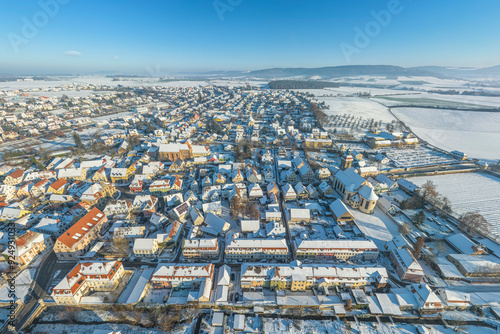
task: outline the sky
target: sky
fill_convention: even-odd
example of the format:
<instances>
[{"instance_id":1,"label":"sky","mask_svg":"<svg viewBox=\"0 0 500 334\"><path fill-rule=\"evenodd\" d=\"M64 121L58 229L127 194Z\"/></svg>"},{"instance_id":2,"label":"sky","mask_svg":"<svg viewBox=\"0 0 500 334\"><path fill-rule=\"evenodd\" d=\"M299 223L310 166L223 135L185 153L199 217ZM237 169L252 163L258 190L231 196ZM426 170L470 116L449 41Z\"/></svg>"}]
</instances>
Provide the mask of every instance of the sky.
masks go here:
<instances>
[{"instance_id":1,"label":"sky","mask_svg":"<svg viewBox=\"0 0 500 334\"><path fill-rule=\"evenodd\" d=\"M459 67L486 67L500 64L500 19L500 1L430 0L241 0L100 0L68 0L12 1L2 0L0 7L0 74L62 74L118 72L132 74L164 75L171 73L229 70L252 70L276 67L312 67L369 64L397 65L406 67L431 65Z\"/></svg>"}]
</instances>

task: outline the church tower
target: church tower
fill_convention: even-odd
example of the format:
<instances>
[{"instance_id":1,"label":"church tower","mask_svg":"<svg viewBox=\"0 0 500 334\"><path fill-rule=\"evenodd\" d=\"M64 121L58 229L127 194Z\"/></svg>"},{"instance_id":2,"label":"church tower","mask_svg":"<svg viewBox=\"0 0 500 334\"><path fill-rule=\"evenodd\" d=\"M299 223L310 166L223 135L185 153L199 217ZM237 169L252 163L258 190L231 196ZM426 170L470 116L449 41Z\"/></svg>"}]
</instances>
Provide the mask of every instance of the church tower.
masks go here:
<instances>
[{"instance_id":1,"label":"church tower","mask_svg":"<svg viewBox=\"0 0 500 334\"><path fill-rule=\"evenodd\" d=\"M341 160L341 164L340 166L341 170L345 170L352 167L353 158L351 154L349 149L347 152L342 155Z\"/></svg>"}]
</instances>

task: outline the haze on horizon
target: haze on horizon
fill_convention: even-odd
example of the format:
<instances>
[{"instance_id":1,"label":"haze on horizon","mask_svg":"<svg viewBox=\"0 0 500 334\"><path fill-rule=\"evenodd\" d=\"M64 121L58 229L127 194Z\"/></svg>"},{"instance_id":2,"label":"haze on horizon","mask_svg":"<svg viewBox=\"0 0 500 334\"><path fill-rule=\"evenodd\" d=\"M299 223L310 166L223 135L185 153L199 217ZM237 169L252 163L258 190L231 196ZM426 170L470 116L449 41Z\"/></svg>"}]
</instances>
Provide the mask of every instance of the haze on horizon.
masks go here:
<instances>
[{"instance_id":1,"label":"haze on horizon","mask_svg":"<svg viewBox=\"0 0 500 334\"><path fill-rule=\"evenodd\" d=\"M497 18L500 7L499 1L486 0L479 3L450 1L411 0L359 1L354 2L321 0L313 2L294 0L254 1L240 0L190 1L150 1L146 3L113 0L107 1L41 0L28 2L13 1L4 3L0 19L0 29L3 35L0 41L0 74L18 75L29 74L83 74L103 72L117 72L130 74L196 72L220 70L252 70L276 67L313 67L364 64L384 64L408 67L430 65L458 67L487 67L499 64L500 42L494 32L500 31L500 22Z\"/></svg>"}]
</instances>

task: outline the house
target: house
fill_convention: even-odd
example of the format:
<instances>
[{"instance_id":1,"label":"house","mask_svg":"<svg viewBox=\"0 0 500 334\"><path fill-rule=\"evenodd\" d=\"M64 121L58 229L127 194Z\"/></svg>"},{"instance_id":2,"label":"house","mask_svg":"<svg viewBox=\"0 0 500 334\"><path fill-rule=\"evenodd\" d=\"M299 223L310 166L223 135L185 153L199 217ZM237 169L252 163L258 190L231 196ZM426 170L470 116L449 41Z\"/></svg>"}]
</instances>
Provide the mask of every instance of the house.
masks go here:
<instances>
[{"instance_id":1,"label":"house","mask_svg":"<svg viewBox=\"0 0 500 334\"><path fill-rule=\"evenodd\" d=\"M394 180L390 178L384 174L380 174L375 177L375 180L379 182L387 185L388 192L389 191L393 191L398 189L398 183Z\"/></svg>"},{"instance_id":2,"label":"house","mask_svg":"<svg viewBox=\"0 0 500 334\"><path fill-rule=\"evenodd\" d=\"M219 173L215 173L213 177L213 183L214 185L218 185L225 184L226 183L226 179L223 174Z\"/></svg>"},{"instance_id":3,"label":"house","mask_svg":"<svg viewBox=\"0 0 500 334\"><path fill-rule=\"evenodd\" d=\"M259 287L264 287L273 290L281 290L304 291L314 288L324 290L338 286L349 286L353 288L367 286L373 286L377 288L383 287L387 284L388 276L386 268L378 266L364 266L342 267L323 265L304 265L299 262L294 264L275 264L271 265L261 264L256 265L244 263L241 267L241 273L240 286L242 290L252 290Z\"/></svg>"},{"instance_id":4,"label":"house","mask_svg":"<svg viewBox=\"0 0 500 334\"><path fill-rule=\"evenodd\" d=\"M381 164L385 164L384 165L389 163L390 162L389 158L388 158L384 155L382 153L378 153L375 157L375 161L376 161Z\"/></svg>"},{"instance_id":5,"label":"house","mask_svg":"<svg viewBox=\"0 0 500 334\"><path fill-rule=\"evenodd\" d=\"M399 189L403 190L406 193L410 195L413 195L418 191L419 187L411 182L405 179L398 179L397 182Z\"/></svg>"},{"instance_id":6,"label":"house","mask_svg":"<svg viewBox=\"0 0 500 334\"><path fill-rule=\"evenodd\" d=\"M270 260L285 260L288 258L289 252L285 239L233 239L227 246L225 252L226 258L230 260L237 260L242 259L245 261L257 261L265 259Z\"/></svg>"},{"instance_id":7,"label":"house","mask_svg":"<svg viewBox=\"0 0 500 334\"><path fill-rule=\"evenodd\" d=\"M347 207L340 199L337 199L331 203L329 207L331 212L334 219L337 223L344 222L349 222L354 221L354 217L350 211Z\"/></svg>"},{"instance_id":8,"label":"house","mask_svg":"<svg viewBox=\"0 0 500 334\"><path fill-rule=\"evenodd\" d=\"M375 260L378 258L379 252L377 247L373 241L369 240L345 240L341 239L325 240L305 240L297 238L293 242L296 255L299 260L304 259L316 259L320 260L324 259L361 260Z\"/></svg>"},{"instance_id":9,"label":"house","mask_svg":"<svg viewBox=\"0 0 500 334\"><path fill-rule=\"evenodd\" d=\"M204 214L212 213L213 214L221 215L222 213L222 205L221 201L215 201L213 202L203 203L202 208Z\"/></svg>"},{"instance_id":10,"label":"house","mask_svg":"<svg viewBox=\"0 0 500 334\"><path fill-rule=\"evenodd\" d=\"M53 242L49 234L48 235L31 231L27 231L27 232L14 238L17 249L13 256L12 255L9 247L2 253L6 256L21 266L25 266L32 262L35 257L53 246Z\"/></svg>"},{"instance_id":11,"label":"house","mask_svg":"<svg viewBox=\"0 0 500 334\"><path fill-rule=\"evenodd\" d=\"M201 239L187 239L183 240L182 253L185 259L215 259L219 257L219 244L217 238L203 238Z\"/></svg>"},{"instance_id":12,"label":"house","mask_svg":"<svg viewBox=\"0 0 500 334\"><path fill-rule=\"evenodd\" d=\"M18 168L7 175L4 180L3 183L7 185L16 185L22 182L24 177L25 170L24 169L20 169Z\"/></svg>"},{"instance_id":13,"label":"house","mask_svg":"<svg viewBox=\"0 0 500 334\"><path fill-rule=\"evenodd\" d=\"M16 196L16 186L12 185L3 184L1 185L0 186L0 200L6 201L8 202L9 201Z\"/></svg>"},{"instance_id":14,"label":"house","mask_svg":"<svg viewBox=\"0 0 500 334\"><path fill-rule=\"evenodd\" d=\"M409 251L408 249L404 248L393 248L389 254L389 258L400 279L403 281L410 281L416 283L420 283L424 276L424 272L422 268L418 262Z\"/></svg>"},{"instance_id":15,"label":"house","mask_svg":"<svg viewBox=\"0 0 500 334\"><path fill-rule=\"evenodd\" d=\"M215 268L213 264L186 264L174 265L158 264L151 278L151 285L153 289L178 288L189 288L198 287L207 280L213 281Z\"/></svg>"},{"instance_id":16,"label":"house","mask_svg":"<svg viewBox=\"0 0 500 334\"><path fill-rule=\"evenodd\" d=\"M128 199L121 199L119 200L112 200L108 201L108 202L103 211L103 212L106 216L119 215L127 216L130 212L132 209L132 201Z\"/></svg>"},{"instance_id":17,"label":"house","mask_svg":"<svg viewBox=\"0 0 500 334\"><path fill-rule=\"evenodd\" d=\"M261 183L262 181L262 175L256 172L256 170L252 167L251 167L247 170L246 177L247 181L250 183Z\"/></svg>"},{"instance_id":18,"label":"house","mask_svg":"<svg viewBox=\"0 0 500 334\"><path fill-rule=\"evenodd\" d=\"M283 197L285 201L291 201L296 200L297 196L292 186L288 183L282 187L282 189Z\"/></svg>"},{"instance_id":19,"label":"house","mask_svg":"<svg viewBox=\"0 0 500 334\"><path fill-rule=\"evenodd\" d=\"M266 188L268 196L269 194L269 196L276 195L274 196L279 196L279 189L277 185L274 181L270 181L272 182L269 182Z\"/></svg>"},{"instance_id":20,"label":"house","mask_svg":"<svg viewBox=\"0 0 500 334\"><path fill-rule=\"evenodd\" d=\"M306 188L307 191L309 195L309 198L313 199L319 197L320 194L319 193L316 189L312 184L309 184Z\"/></svg>"},{"instance_id":21,"label":"house","mask_svg":"<svg viewBox=\"0 0 500 334\"><path fill-rule=\"evenodd\" d=\"M301 199L305 199L309 197L309 194L306 189L302 183L303 182L298 182L295 186L295 191L297 195L297 197Z\"/></svg>"},{"instance_id":22,"label":"house","mask_svg":"<svg viewBox=\"0 0 500 334\"><path fill-rule=\"evenodd\" d=\"M137 213L141 213L141 211L145 218L146 217L151 217L151 215L157 211L158 205L158 198L155 197L151 195L136 195L132 203L132 210L130 211Z\"/></svg>"},{"instance_id":23,"label":"house","mask_svg":"<svg viewBox=\"0 0 500 334\"><path fill-rule=\"evenodd\" d=\"M309 165L305 164L303 166L298 169L299 177L300 175L300 180L304 183L308 184L309 183L314 182L315 178L315 175L313 171Z\"/></svg>"},{"instance_id":24,"label":"house","mask_svg":"<svg viewBox=\"0 0 500 334\"><path fill-rule=\"evenodd\" d=\"M60 305L75 304L79 304L83 297L92 291L114 291L122 280L125 272L122 263L118 261L100 262L83 262L79 263L67 274L65 278L55 286L51 295L55 302Z\"/></svg>"},{"instance_id":25,"label":"house","mask_svg":"<svg viewBox=\"0 0 500 334\"><path fill-rule=\"evenodd\" d=\"M93 182L108 182L108 175L107 175L105 166L101 166L90 178L90 180Z\"/></svg>"},{"instance_id":26,"label":"house","mask_svg":"<svg viewBox=\"0 0 500 334\"><path fill-rule=\"evenodd\" d=\"M232 181L234 183L239 183L244 181L243 175L242 174L240 170L238 169L237 169L233 176Z\"/></svg>"},{"instance_id":27,"label":"house","mask_svg":"<svg viewBox=\"0 0 500 334\"><path fill-rule=\"evenodd\" d=\"M145 175L142 177L139 176L141 175L135 175L134 179L132 181L129 186L130 191L134 193L140 193L144 192L146 185L146 181L147 177Z\"/></svg>"},{"instance_id":28,"label":"house","mask_svg":"<svg viewBox=\"0 0 500 334\"><path fill-rule=\"evenodd\" d=\"M214 235L222 234L226 232L230 229L231 225L227 222L221 218L210 212L210 213L206 214L205 217L204 224L213 231Z\"/></svg>"},{"instance_id":29,"label":"house","mask_svg":"<svg viewBox=\"0 0 500 334\"><path fill-rule=\"evenodd\" d=\"M160 180L156 180L152 182L149 186L149 190L151 194L160 196L170 191L171 188L170 179L164 179Z\"/></svg>"},{"instance_id":30,"label":"house","mask_svg":"<svg viewBox=\"0 0 500 334\"><path fill-rule=\"evenodd\" d=\"M500 277L500 260L496 257L492 255L477 255L455 254L450 254L445 257L460 271L460 273L467 277Z\"/></svg>"},{"instance_id":31,"label":"house","mask_svg":"<svg viewBox=\"0 0 500 334\"><path fill-rule=\"evenodd\" d=\"M322 180L326 180L330 178L331 177L331 173L329 169L327 168L319 168L316 172L318 179L322 181Z\"/></svg>"},{"instance_id":32,"label":"house","mask_svg":"<svg viewBox=\"0 0 500 334\"><path fill-rule=\"evenodd\" d=\"M153 238L137 238L134 240L133 251L134 255L138 257L156 257L159 248L158 244L158 240Z\"/></svg>"},{"instance_id":33,"label":"house","mask_svg":"<svg viewBox=\"0 0 500 334\"><path fill-rule=\"evenodd\" d=\"M51 183L47 190L47 193L52 194L58 194L63 195L65 192L67 184L68 184L66 180L64 179L59 179L52 183Z\"/></svg>"},{"instance_id":34,"label":"house","mask_svg":"<svg viewBox=\"0 0 500 334\"><path fill-rule=\"evenodd\" d=\"M441 299L432 291L430 287L426 284L414 283L407 287L414 295L419 307L420 311L424 313L429 313L440 312L443 307Z\"/></svg>"},{"instance_id":35,"label":"house","mask_svg":"<svg viewBox=\"0 0 500 334\"><path fill-rule=\"evenodd\" d=\"M259 184L257 183L252 183L254 184L250 184L248 188L248 198L251 199L257 199L263 197L263 192Z\"/></svg>"},{"instance_id":36,"label":"house","mask_svg":"<svg viewBox=\"0 0 500 334\"><path fill-rule=\"evenodd\" d=\"M60 179L62 178L67 180L78 181L85 181L86 179L87 173L87 169L85 168L79 167L81 168L68 168L58 169L57 173L57 177Z\"/></svg>"},{"instance_id":37,"label":"house","mask_svg":"<svg viewBox=\"0 0 500 334\"><path fill-rule=\"evenodd\" d=\"M282 172L282 179L283 179L288 183L294 184L298 182L298 178L292 169Z\"/></svg>"},{"instance_id":38,"label":"house","mask_svg":"<svg viewBox=\"0 0 500 334\"><path fill-rule=\"evenodd\" d=\"M240 220L241 232L244 233L255 233L259 231L260 227L260 221L258 220L246 220L242 219Z\"/></svg>"},{"instance_id":39,"label":"house","mask_svg":"<svg viewBox=\"0 0 500 334\"><path fill-rule=\"evenodd\" d=\"M278 221L272 221L265 224L265 232L266 238L285 238L286 236L286 230L282 223Z\"/></svg>"},{"instance_id":40,"label":"house","mask_svg":"<svg viewBox=\"0 0 500 334\"><path fill-rule=\"evenodd\" d=\"M180 171L184 169L185 165L184 159L178 158L169 166L169 171Z\"/></svg>"},{"instance_id":41,"label":"house","mask_svg":"<svg viewBox=\"0 0 500 334\"><path fill-rule=\"evenodd\" d=\"M358 174L364 178L377 176L379 173L378 168L374 166L368 166L366 167L359 167L357 170Z\"/></svg>"},{"instance_id":42,"label":"house","mask_svg":"<svg viewBox=\"0 0 500 334\"><path fill-rule=\"evenodd\" d=\"M169 217L176 220L185 221L187 213L188 213L191 207L191 205L189 201L185 201L177 206L169 212Z\"/></svg>"},{"instance_id":43,"label":"house","mask_svg":"<svg viewBox=\"0 0 500 334\"><path fill-rule=\"evenodd\" d=\"M299 209L294 208L290 209L290 218L289 222L304 222L309 223L310 221L310 210L308 209Z\"/></svg>"},{"instance_id":44,"label":"house","mask_svg":"<svg viewBox=\"0 0 500 334\"><path fill-rule=\"evenodd\" d=\"M334 195L334 191L332 187L325 181L323 181L317 188L320 195L324 197L333 197Z\"/></svg>"},{"instance_id":45,"label":"house","mask_svg":"<svg viewBox=\"0 0 500 334\"><path fill-rule=\"evenodd\" d=\"M117 226L119 227L112 228L113 237L114 239L121 238L129 238L134 239L143 237L145 233L145 226Z\"/></svg>"},{"instance_id":46,"label":"house","mask_svg":"<svg viewBox=\"0 0 500 334\"><path fill-rule=\"evenodd\" d=\"M97 208L94 208L80 219L57 239L54 245L54 251L59 260L75 260L80 256L84 254L88 251L95 240L99 237L101 229L108 220L104 213Z\"/></svg>"},{"instance_id":47,"label":"house","mask_svg":"<svg viewBox=\"0 0 500 334\"><path fill-rule=\"evenodd\" d=\"M205 220L205 218L198 208L194 206L193 205L189 211L189 216L194 226L198 226L202 224Z\"/></svg>"},{"instance_id":48,"label":"house","mask_svg":"<svg viewBox=\"0 0 500 334\"><path fill-rule=\"evenodd\" d=\"M471 298L470 293L445 289L446 288L440 288L436 290L436 294L444 301L444 305L448 308L454 309L459 308L465 308L469 307L471 302Z\"/></svg>"}]
</instances>

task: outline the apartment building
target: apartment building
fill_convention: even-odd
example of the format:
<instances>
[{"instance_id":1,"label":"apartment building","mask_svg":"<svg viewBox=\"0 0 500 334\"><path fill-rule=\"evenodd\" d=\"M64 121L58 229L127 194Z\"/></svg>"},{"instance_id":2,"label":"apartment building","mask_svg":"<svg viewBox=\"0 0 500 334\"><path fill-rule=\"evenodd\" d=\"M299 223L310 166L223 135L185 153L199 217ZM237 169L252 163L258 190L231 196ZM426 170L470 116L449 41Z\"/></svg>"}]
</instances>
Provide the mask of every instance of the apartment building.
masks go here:
<instances>
[{"instance_id":1,"label":"apartment building","mask_svg":"<svg viewBox=\"0 0 500 334\"><path fill-rule=\"evenodd\" d=\"M54 245L54 251L59 260L77 260L78 257L84 254L91 248L93 241L97 239L103 226L108 220L104 213L97 208L94 208L80 219L57 239Z\"/></svg>"},{"instance_id":2,"label":"apartment building","mask_svg":"<svg viewBox=\"0 0 500 334\"><path fill-rule=\"evenodd\" d=\"M123 278L124 270L122 263L118 261L98 262L82 262L76 265L61 282L54 287L52 294L54 301L58 304L79 304L82 298L91 291L114 291Z\"/></svg>"}]
</instances>

